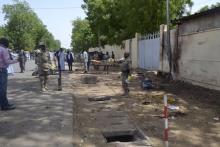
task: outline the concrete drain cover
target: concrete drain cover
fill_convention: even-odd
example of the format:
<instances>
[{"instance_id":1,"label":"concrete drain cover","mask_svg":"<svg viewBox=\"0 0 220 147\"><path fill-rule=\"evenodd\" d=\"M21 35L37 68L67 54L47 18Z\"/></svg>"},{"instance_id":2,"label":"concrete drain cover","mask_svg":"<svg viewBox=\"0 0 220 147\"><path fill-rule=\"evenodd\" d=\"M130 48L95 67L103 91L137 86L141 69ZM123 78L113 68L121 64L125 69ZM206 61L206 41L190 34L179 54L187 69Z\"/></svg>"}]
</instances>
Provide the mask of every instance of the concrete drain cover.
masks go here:
<instances>
[{"instance_id":1,"label":"concrete drain cover","mask_svg":"<svg viewBox=\"0 0 220 147\"><path fill-rule=\"evenodd\" d=\"M109 96L98 96L100 97L96 97L88 98L88 101L102 101L111 100L111 97Z\"/></svg>"},{"instance_id":2,"label":"concrete drain cover","mask_svg":"<svg viewBox=\"0 0 220 147\"><path fill-rule=\"evenodd\" d=\"M125 112L119 111L113 111L105 112L107 111L102 111L97 115L98 117L98 126L100 126L102 134L106 141L106 143L113 144L117 147L134 147L151 146L151 144L147 136L136 126L130 121L128 116Z\"/></svg>"},{"instance_id":3,"label":"concrete drain cover","mask_svg":"<svg viewBox=\"0 0 220 147\"><path fill-rule=\"evenodd\" d=\"M86 76L81 76L81 82L84 84L96 84L97 82L97 77L96 76L88 75L84 75Z\"/></svg>"}]
</instances>

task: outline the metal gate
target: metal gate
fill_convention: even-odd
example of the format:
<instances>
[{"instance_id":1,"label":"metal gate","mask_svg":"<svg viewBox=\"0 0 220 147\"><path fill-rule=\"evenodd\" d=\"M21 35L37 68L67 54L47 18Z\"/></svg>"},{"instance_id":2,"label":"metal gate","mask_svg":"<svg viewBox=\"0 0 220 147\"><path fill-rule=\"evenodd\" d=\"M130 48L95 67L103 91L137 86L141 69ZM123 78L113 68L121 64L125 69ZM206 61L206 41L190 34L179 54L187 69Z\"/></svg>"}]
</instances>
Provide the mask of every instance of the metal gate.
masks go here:
<instances>
[{"instance_id":1,"label":"metal gate","mask_svg":"<svg viewBox=\"0 0 220 147\"><path fill-rule=\"evenodd\" d=\"M160 40L159 33L153 33L155 34L150 34L141 37L141 40L139 40L139 47L138 51L139 55L138 64L139 68L150 70L159 70L160 56Z\"/></svg>"}]
</instances>

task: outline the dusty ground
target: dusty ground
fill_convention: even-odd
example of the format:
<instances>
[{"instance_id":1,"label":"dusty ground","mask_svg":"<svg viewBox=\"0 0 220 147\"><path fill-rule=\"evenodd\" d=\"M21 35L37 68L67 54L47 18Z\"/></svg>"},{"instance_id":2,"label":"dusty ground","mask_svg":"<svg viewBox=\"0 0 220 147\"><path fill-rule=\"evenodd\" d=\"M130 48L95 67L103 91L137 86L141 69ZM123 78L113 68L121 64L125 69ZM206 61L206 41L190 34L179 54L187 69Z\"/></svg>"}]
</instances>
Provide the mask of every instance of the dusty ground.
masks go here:
<instances>
[{"instance_id":1,"label":"dusty ground","mask_svg":"<svg viewBox=\"0 0 220 147\"><path fill-rule=\"evenodd\" d=\"M72 109L73 105L72 100L72 95L64 91L57 91L57 75L50 76L49 83L49 90L45 93L40 92L40 88L39 79L31 75L35 66L33 60L26 62L26 69L25 73L20 73L19 64L13 65L15 72L14 76L9 76L8 89L8 96L10 103L14 103L17 109L10 111L0 111L0 147L72 147L73 125L73 121L72 116L73 112Z\"/></svg>"},{"instance_id":2,"label":"dusty ground","mask_svg":"<svg viewBox=\"0 0 220 147\"><path fill-rule=\"evenodd\" d=\"M130 84L131 92L129 98L121 97L120 72L111 72L108 75L94 72L90 75L96 75L98 78L98 84L82 84L80 80L82 75L83 75L80 70L70 75L71 86L69 90L73 93L74 101L74 128L75 126L74 141L75 145L86 147L89 146L93 147L94 146L102 147L107 146L114 146L111 144L107 144L100 131L101 127L100 123L100 118L98 114L103 111L123 111L128 114L132 122L141 128L147 136L151 139L153 146L158 147L163 146L163 136L164 120L161 118L163 110L162 98L164 94L169 94L169 103L180 107L180 111L177 113L171 113L169 124L170 129L169 134L169 138L170 146L177 147L220 147L220 121L212 119L220 116L220 92L214 91L180 82L170 82L157 77L150 73L145 73L148 78L152 79L156 86L154 90L145 91L141 89L139 80L133 80ZM109 101L99 102L89 102L87 98L101 95L110 96L113 98ZM101 120L103 122L108 120Z\"/></svg>"}]
</instances>

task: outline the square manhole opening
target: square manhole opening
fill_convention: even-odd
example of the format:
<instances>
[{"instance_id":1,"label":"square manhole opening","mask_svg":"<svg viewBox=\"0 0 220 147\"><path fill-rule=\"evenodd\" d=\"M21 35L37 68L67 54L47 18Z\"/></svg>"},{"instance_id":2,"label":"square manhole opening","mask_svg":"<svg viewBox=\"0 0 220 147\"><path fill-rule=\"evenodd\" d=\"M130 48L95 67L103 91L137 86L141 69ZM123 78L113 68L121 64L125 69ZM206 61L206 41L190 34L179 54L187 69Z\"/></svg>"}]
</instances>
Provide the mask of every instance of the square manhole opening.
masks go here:
<instances>
[{"instance_id":1,"label":"square manhole opening","mask_svg":"<svg viewBox=\"0 0 220 147\"><path fill-rule=\"evenodd\" d=\"M116 142L132 142L136 141L136 137L133 135L128 134L130 135L110 135L112 136L104 135L103 133L103 135L105 138L107 142L107 143Z\"/></svg>"},{"instance_id":2,"label":"square manhole opening","mask_svg":"<svg viewBox=\"0 0 220 147\"><path fill-rule=\"evenodd\" d=\"M100 96L96 97L88 98L88 101L91 102L95 102L98 101L96 102L101 101L106 101L111 100L111 97L109 96Z\"/></svg>"}]
</instances>

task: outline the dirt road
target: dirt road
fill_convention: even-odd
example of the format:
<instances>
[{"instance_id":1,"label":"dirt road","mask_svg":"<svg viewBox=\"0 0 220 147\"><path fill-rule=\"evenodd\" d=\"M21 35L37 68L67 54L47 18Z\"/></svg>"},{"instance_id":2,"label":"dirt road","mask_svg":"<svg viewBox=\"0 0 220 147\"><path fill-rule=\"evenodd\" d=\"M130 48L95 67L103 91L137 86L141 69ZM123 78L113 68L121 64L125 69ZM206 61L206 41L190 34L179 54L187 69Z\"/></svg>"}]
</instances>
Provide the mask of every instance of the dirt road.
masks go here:
<instances>
[{"instance_id":1,"label":"dirt road","mask_svg":"<svg viewBox=\"0 0 220 147\"><path fill-rule=\"evenodd\" d=\"M215 91L208 90L203 88L192 86L188 84L177 82L170 82L149 74L145 75L152 79L156 86L156 89L145 91L140 88L140 84L137 79L130 83L131 92L129 98L121 97L121 85L119 76L120 76L119 72L112 72L108 75L104 74L95 74L98 78L97 84L82 84L80 79L83 74L79 72L69 76L72 82L72 92L75 98L75 104L77 104L77 110L74 111L76 119L75 124L76 133L75 142L81 146L111 146L111 144L106 144L106 141L102 134L97 115L101 112L107 110L114 112L117 111L122 111L129 115L129 117L133 123L140 127L150 139L153 146L159 147L163 146L163 137L164 121L161 117L163 113L163 108L162 99L164 94L168 94L170 105L174 105L179 107L179 111L170 114L169 123L170 130L169 133L169 140L170 146L181 147L220 147L220 121L218 120L220 112L219 101L220 93ZM88 97L100 96L101 95L113 97L110 101L92 102L88 102Z\"/></svg>"}]
</instances>

